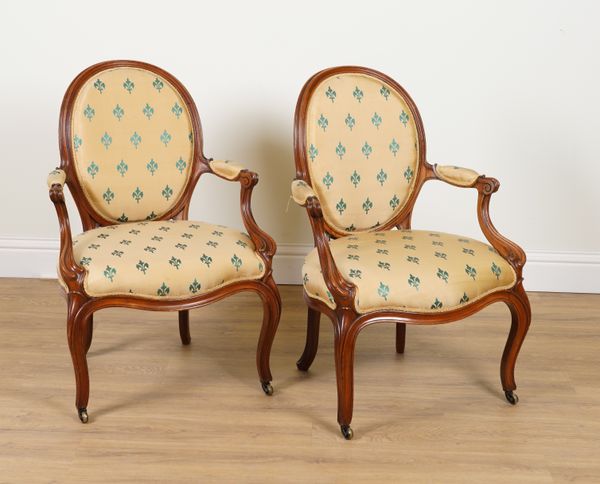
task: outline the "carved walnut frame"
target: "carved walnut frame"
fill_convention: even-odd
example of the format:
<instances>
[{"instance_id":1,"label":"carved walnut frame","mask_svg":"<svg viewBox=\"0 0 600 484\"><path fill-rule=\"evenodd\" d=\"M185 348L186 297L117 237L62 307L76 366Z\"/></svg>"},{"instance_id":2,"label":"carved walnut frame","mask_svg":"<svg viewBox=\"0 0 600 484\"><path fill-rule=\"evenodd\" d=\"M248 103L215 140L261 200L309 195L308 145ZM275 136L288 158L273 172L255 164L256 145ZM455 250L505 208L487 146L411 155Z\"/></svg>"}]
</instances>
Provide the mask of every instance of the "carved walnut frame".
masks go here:
<instances>
[{"instance_id":1,"label":"carved walnut frame","mask_svg":"<svg viewBox=\"0 0 600 484\"><path fill-rule=\"evenodd\" d=\"M67 335L76 377L76 406L81 420L85 423L88 419L87 408L89 396L89 376L86 356L92 341L94 312L109 307L124 307L156 311L179 311L179 327L181 340L184 345L190 344L189 319L189 310L207 305L242 291L254 291L260 296L264 307L264 315L257 349L256 360L260 381L263 389L268 395L272 394L271 375L269 360L271 347L281 314L281 299L272 275L272 260L277 248L273 239L258 227L251 210L251 199L253 188L258 182L258 174L248 170L243 170L232 180L241 183L240 204L243 223L265 266L265 272L261 279L235 282L206 293L186 299L172 300L147 299L139 296L113 296L93 297L87 294L84 287L85 269L74 260L71 230L62 184L53 184L48 192L57 212L60 228L60 243L59 270L66 287L67 310ZM155 220L179 219L187 221L193 189L203 174L215 174L221 178L225 178L213 172L202 150L203 143L200 119L193 99L183 85L169 73L153 65L135 61L118 60L99 63L90 67L77 76L68 89L64 97L60 114L59 137L61 161L60 168L66 172L66 182L77 206L84 230L115 224L100 215L89 203L78 180L72 152L71 118L76 97L83 84L90 78L107 69L125 67L144 69L166 79L180 94L190 114L193 130L194 149L188 181L179 199L169 211Z\"/></svg>"},{"instance_id":2,"label":"carved walnut frame","mask_svg":"<svg viewBox=\"0 0 600 484\"><path fill-rule=\"evenodd\" d=\"M360 331L371 324L383 322L396 323L396 352L404 353L406 324L417 324L426 325L448 323L466 318L495 302L504 302L509 307L512 319L511 327L501 360L500 376L503 389L510 404L516 404L514 370L517 357L527 332L531 318L530 304L522 284L522 272L526 259L525 253L518 245L501 235L491 222L489 211L490 198L499 188L499 180L481 175L468 187L478 191L477 214L479 225L487 240L501 256L507 260L517 275L516 282L512 288L491 293L463 307L441 312L425 313L395 310L382 310L359 314L354 304L356 286L341 275L336 265L329 247L329 239L347 235L329 224L324 218L318 197L309 197L304 205L307 210L325 282L336 304L336 308L332 309L318 299L312 298L304 291L304 297L308 307L307 335L305 349L297 364L300 370L307 371L315 358L318 344L320 313L326 314L333 321L338 401L338 422L345 438L351 439L354 433L350 427L353 410L353 367L355 343ZM412 212L415 202L424 183L430 180L444 180L436 174L436 166L427 162L425 136L422 121L417 107L406 91L390 77L371 69L353 66L342 66L321 71L309 79L301 91L295 111L294 134L294 150L297 180L302 180L311 187L311 181L305 147L308 104L315 89L325 78L348 73L367 75L380 80L393 87L404 99L411 111L417 130L419 156L413 191L397 214L375 230L410 229Z\"/></svg>"}]
</instances>

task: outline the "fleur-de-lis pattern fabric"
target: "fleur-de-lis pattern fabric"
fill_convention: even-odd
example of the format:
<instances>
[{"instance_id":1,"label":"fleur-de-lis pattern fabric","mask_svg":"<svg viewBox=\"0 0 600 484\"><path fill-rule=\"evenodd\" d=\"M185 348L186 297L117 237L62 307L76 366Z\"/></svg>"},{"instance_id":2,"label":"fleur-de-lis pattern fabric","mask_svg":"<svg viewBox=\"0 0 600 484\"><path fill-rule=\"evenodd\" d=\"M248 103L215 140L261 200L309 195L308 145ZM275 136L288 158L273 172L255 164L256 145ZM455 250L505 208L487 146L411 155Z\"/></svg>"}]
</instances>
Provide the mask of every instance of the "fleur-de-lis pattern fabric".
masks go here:
<instances>
[{"instance_id":1,"label":"fleur-de-lis pattern fabric","mask_svg":"<svg viewBox=\"0 0 600 484\"><path fill-rule=\"evenodd\" d=\"M234 229L202 222L169 220L117 224L87 231L74 238L73 249L76 262L87 270L84 285L87 294L98 297L112 295L130 295L159 299L184 299L199 295L236 281L258 279L264 274L264 263L257 253L251 239L245 234Z\"/></svg>"},{"instance_id":2,"label":"fleur-de-lis pattern fabric","mask_svg":"<svg viewBox=\"0 0 600 484\"><path fill-rule=\"evenodd\" d=\"M511 266L491 246L473 239L445 233L414 230L392 230L383 232L371 232L345 236L330 242L331 251L337 266L344 278L357 286L355 305L360 313L383 309L423 312L447 311L470 303L489 293L510 288L516 283L516 275ZM332 308L336 307L324 281L316 248L306 257L303 269L304 288L309 296L320 300Z\"/></svg>"},{"instance_id":3,"label":"fleur-de-lis pattern fabric","mask_svg":"<svg viewBox=\"0 0 600 484\"><path fill-rule=\"evenodd\" d=\"M177 202L187 183L192 162L193 148L192 124L189 113L180 95L167 81L146 70L122 67L102 71L87 81L77 95L71 121L72 150L78 177L87 199L97 212L108 220L119 222L152 219L165 213Z\"/></svg>"},{"instance_id":4,"label":"fleur-de-lis pattern fabric","mask_svg":"<svg viewBox=\"0 0 600 484\"><path fill-rule=\"evenodd\" d=\"M306 153L312 187L319 197L326 221L338 230L344 232L362 231L373 229L389 220L401 209L412 191L418 167L418 153L417 132L412 113L402 96L386 83L367 75L347 73L325 79L314 91L308 105L306 127Z\"/></svg>"}]
</instances>

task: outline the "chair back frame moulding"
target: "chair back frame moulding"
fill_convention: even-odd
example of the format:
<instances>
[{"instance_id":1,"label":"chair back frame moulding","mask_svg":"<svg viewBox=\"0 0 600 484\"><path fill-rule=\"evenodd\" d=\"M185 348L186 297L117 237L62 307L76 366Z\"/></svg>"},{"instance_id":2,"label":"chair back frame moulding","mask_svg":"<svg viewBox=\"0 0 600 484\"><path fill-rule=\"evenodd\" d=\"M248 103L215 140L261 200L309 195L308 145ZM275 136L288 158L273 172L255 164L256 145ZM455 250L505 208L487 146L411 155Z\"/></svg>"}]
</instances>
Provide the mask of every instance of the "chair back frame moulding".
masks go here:
<instances>
[{"instance_id":1,"label":"chair back frame moulding","mask_svg":"<svg viewBox=\"0 0 600 484\"><path fill-rule=\"evenodd\" d=\"M310 101L317 87L326 79L347 74L365 75L390 85L404 100L411 111L416 126L418 147L418 161L413 188L402 209L389 220L366 231L381 232L395 228L410 229L414 205L424 183L431 180L439 180L463 188L477 189L477 218L482 231L489 243L515 270L516 283L508 289L492 292L463 306L438 312L424 312L393 310L378 310L360 314L355 306L356 286L339 272L330 249L329 241L349 234L329 224L324 217L320 201L315 193L303 202L309 217L325 283L336 305L334 309L304 291L304 298L309 308L307 336L305 350L297 364L300 370L307 371L314 359L317 351L320 312L326 314L334 324L335 358L338 393L338 422L345 438L352 438L353 433L350 427L353 410L353 366L355 342L359 332L370 324L388 322L397 324L397 352L404 352L405 324L426 325L448 323L466 318L495 302L503 302L510 308L512 323L502 358L500 371L503 390L510 403L516 403L514 371L516 360L531 320L530 304L522 284L522 273L526 258L524 251L516 244L500 234L491 222L489 211L490 197L500 188L497 180L483 175L466 184L443 176L426 158L426 145L423 124L417 107L406 91L387 75L371 69L355 66L343 66L326 69L317 73L306 82L299 96L295 112L294 129L294 147L296 178L312 187L307 154L307 113Z\"/></svg>"},{"instance_id":2,"label":"chair back frame moulding","mask_svg":"<svg viewBox=\"0 0 600 484\"><path fill-rule=\"evenodd\" d=\"M151 299L133 295L113 295L94 297L86 293L84 284L86 269L76 262L73 253L73 243L62 183L52 183L49 188L49 194L57 212L60 234L59 270L64 286L68 312L67 319L67 335L76 377L76 405L81 421L85 423L88 419L89 379L86 355L91 344L93 331L93 312L110 307L121 307L157 311L179 311L179 327L182 344L189 344L189 310L201 307L242 291L253 291L260 296L264 309L264 315L256 355L256 361L261 385L264 392L269 395L273 392L271 384L272 377L269 364L270 351L281 314L281 299L272 275L272 260L276 250L275 241L257 225L251 210L251 199L253 188L258 182L258 174L242 168L233 176L228 176L211 167L212 158L205 158L202 149L203 143L200 119L194 101L183 85L169 73L151 64L129 60L115 60L100 63L87 68L73 80L64 97L60 113L59 140L61 161L60 167L66 174L65 182L72 194L80 215L84 231L116 224L97 212L86 197L77 173L72 147L71 121L76 98L82 86L91 78L104 71L119 68L142 69L169 82L181 97L191 118L193 142L193 150L189 175L179 198L170 209L153 220L187 220L193 191L200 177L207 173L214 174L223 180L240 182L240 207L242 219L247 232L264 264L264 273L260 279L235 281L205 293L184 299Z\"/></svg>"}]
</instances>

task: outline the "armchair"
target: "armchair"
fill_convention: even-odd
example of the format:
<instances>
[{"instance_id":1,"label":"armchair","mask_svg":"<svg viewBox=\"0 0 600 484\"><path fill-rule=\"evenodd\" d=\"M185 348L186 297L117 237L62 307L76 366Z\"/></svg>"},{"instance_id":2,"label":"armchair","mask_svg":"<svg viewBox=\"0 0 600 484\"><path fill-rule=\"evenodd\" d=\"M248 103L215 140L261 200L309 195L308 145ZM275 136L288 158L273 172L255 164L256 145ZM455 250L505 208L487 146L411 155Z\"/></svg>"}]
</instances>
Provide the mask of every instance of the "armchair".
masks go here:
<instances>
[{"instance_id":1,"label":"armchair","mask_svg":"<svg viewBox=\"0 0 600 484\"><path fill-rule=\"evenodd\" d=\"M251 194L259 179L256 174L234 163L209 159L203 155L201 125L194 102L184 86L168 73L152 65L134 61L110 61L94 65L81 73L68 88L62 104L59 126L61 165L48 176L49 194L57 212L60 228L59 280L67 298L67 335L76 377L76 407L82 423L88 422L89 381L87 355L92 341L94 312L107 307L124 307L157 311L178 311L180 337L184 346L190 343L189 310L206 305L235 293L249 290L258 293L264 305L264 316L257 349L256 361L262 390L268 395L273 393L269 356L281 311L281 300L272 275L272 260L277 248L273 239L258 227L251 212ZM223 226L187 220L192 192L199 178L205 174L213 174L225 180L240 183L240 203L242 219L248 234ZM81 218L84 232L72 238L63 189L65 184L70 188Z\"/></svg>"},{"instance_id":2,"label":"armchair","mask_svg":"<svg viewBox=\"0 0 600 484\"><path fill-rule=\"evenodd\" d=\"M507 401L516 405L514 370L517 356L531 321L530 305L522 284L522 270L527 257L521 248L498 233L490 219L489 206L491 195L499 189L498 181L465 168L429 164L426 159L424 130L417 107L404 89L388 76L373 70L360 67L336 67L319 72L304 85L296 107L294 138L296 178L292 183L292 198L306 208L314 235L315 249L306 257L303 269L304 297L308 306L306 347L296 366L303 371L308 371L317 353L320 313L327 315L333 321L338 401L338 421L343 437L353 438L351 424L353 408L353 366L355 342L360 331L371 324L385 322L396 323L396 351L403 354L405 347L406 324L439 324L460 320L495 302L505 302L511 310L512 324L501 362L501 382ZM459 187L478 190L477 217L488 244L462 236L432 231L411 230L412 211L422 185L429 180L438 180Z\"/></svg>"}]
</instances>

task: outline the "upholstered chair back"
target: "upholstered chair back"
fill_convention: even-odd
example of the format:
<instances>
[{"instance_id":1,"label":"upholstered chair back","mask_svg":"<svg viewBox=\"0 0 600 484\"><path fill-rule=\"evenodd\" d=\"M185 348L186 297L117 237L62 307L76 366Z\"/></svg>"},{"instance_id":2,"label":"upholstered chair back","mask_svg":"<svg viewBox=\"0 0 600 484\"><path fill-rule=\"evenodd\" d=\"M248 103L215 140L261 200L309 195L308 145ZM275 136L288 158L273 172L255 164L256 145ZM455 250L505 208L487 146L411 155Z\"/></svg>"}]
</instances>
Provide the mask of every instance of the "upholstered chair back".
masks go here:
<instances>
[{"instance_id":1,"label":"upholstered chair back","mask_svg":"<svg viewBox=\"0 0 600 484\"><path fill-rule=\"evenodd\" d=\"M319 197L326 222L338 232L371 231L388 222L403 209L413 190L419 167L419 135L415 118L420 119L407 94L399 87L367 73L355 72L340 72L324 78L307 94L308 100L305 107L304 158L307 165L311 185Z\"/></svg>"},{"instance_id":2,"label":"upholstered chair back","mask_svg":"<svg viewBox=\"0 0 600 484\"><path fill-rule=\"evenodd\" d=\"M181 93L182 87L176 88L164 75L139 67L123 65L107 67L73 83L70 90L76 89L68 97L67 116L63 135L67 137L65 146L80 188L92 211L108 222L130 222L160 218L177 204L187 187L194 159L194 138L192 116Z\"/></svg>"}]
</instances>

